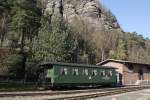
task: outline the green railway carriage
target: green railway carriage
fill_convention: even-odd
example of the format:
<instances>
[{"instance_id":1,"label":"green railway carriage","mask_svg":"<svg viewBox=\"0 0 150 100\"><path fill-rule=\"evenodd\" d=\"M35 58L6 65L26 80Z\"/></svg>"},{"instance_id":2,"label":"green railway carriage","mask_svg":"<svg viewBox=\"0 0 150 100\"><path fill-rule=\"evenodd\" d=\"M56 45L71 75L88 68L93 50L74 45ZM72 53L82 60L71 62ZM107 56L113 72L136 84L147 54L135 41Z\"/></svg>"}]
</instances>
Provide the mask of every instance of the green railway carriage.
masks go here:
<instances>
[{"instance_id":1,"label":"green railway carriage","mask_svg":"<svg viewBox=\"0 0 150 100\"><path fill-rule=\"evenodd\" d=\"M71 87L72 86L83 86L100 85L112 85L116 84L116 72L114 68L106 68L94 65L86 65L80 64L62 63L55 63L48 62L40 64L39 65L39 82L47 86L56 87L67 86Z\"/></svg>"}]
</instances>

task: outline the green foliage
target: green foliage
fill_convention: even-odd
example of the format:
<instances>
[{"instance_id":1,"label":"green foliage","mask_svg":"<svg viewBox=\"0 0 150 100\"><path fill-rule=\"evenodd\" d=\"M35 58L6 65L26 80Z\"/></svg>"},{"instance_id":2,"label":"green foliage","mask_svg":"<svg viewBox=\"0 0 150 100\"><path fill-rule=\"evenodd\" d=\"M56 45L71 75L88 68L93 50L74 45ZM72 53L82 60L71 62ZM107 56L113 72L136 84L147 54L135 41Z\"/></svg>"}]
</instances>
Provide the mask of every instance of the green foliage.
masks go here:
<instances>
[{"instance_id":1,"label":"green foliage","mask_svg":"<svg viewBox=\"0 0 150 100\"><path fill-rule=\"evenodd\" d=\"M127 36L128 40L127 38L127 43L131 45L129 46L137 45L139 47L145 48L145 38L144 40L143 36L139 35L135 32L131 33L127 33L128 35Z\"/></svg>"},{"instance_id":2,"label":"green foliage","mask_svg":"<svg viewBox=\"0 0 150 100\"><path fill-rule=\"evenodd\" d=\"M20 52L12 53L14 54L0 52L0 67L7 66L11 70L9 71L15 75L18 73L23 73L27 69L31 71L30 74L35 72L37 62L46 61L52 61L71 62L84 63L95 64L95 63L109 58L118 59L128 60L136 62L146 63L150 63L150 39L145 39L140 35L135 32L131 33L124 33L120 32L116 29L106 29L102 25L102 29L94 31L90 24L80 18L76 18L71 24L73 28L72 28L60 19L55 20L51 21L50 16L44 17L46 16L41 14L44 13L44 5L41 4L47 1L35 0L0 0L0 46L3 47L3 42L6 37L6 45L10 48ZM111 23L117 22L117 20L110 10L108 10L102 7L101 9L103 14L107 17L105 21ZM39 3L37 7L37 2Z\"/></svg>"},{"instance_id":3,"label":"green foliage","mask_svg":"<svg viewBox=\"0 0 150 100\"><path fill-rule=\"evenodd\" d=\"M8 25L10 18L10 12L11 8L12 0L0 0L0 46L2 47L3 46L3 42L6 37L6 36L8 32Z\"/></svg>"},{"instance_id":4,"label":"green foliage","mask_svg":"<svg viewBox=\"0 0 150 100\"><path fill-rule=\"evenodd\" d=\"M7 12L7 14L10 9L11 5L13 1L11 0L0 0L0 9L1 15L0 16L2 16L2 14Z\"/></svg>"},{"instance_id":5,"label":"green foliage","mask_svg":"<svg viewBox=\"0 0 150 100\"><path fill-rule=\"evenodd\" d=\"M110 58L116 59L120 59L125 60L127 56L126 54L125 47L125 42L124 44L123 40L119 40L118 45L115 51L114 50L110 50L109 55Z\"/></svg>"},{"instance_id":6,"label":"green foliage","mask_svg":"<svg viewBox=\"0 0 150 100\"><path fill-rule=\"evenodd\" d=\"M30 51L32 38L38 33L38 29L40 26L41 13L41 9L36 6L36 1L34 0L0 0L0 12L1 12L0 16L0 20L1 24L0 25L0 40L1 46L2 46L4 38L7 34L7 40L8 38L9 42L7 41L9 48L13 48L14 49L19 50L19 54L18 52L14 54L9 54L9 56L3 60L1 61L3 62L2 66L8 66L10 73L13 73L13 75L18 74L23 77L24 77L25 69L26 65L25 67L26 60Z\"/></svg>"},{"instance_id":7,"label":"green foliage","mask_svg":"<svg viewBox=\"0 0 150 100\"><path fill-rule=\"evenodd\" d=\"M75 48L76 50L76 44L77 46L75 39L73 37L73 33L69 27L64 23L55 21L54 22L53 24L49 24L49 22L44 18L42 21L42 27L39 32L38 36L34 38L33 45L33 59L35 59L37 61L54 61L71 62L72 60L72 53L73 55Z\"/></svg>"},{"instance_id":8,"label":"green foliage","mask_svg":"<svg viewBox=\"0 0 150 100\"><path fill-rule=\"evenodd\" d=\"M127 48L127 52L128 54L127 59L131 61L145 63L150 63L148 59L150 58L150 55L148 50L149 46L149 41L143 38L143 36L139 35L135 32L131 33L126 33L124 37L124 38L126 42L125 41Z\"/></svg>"},{"instance_id":9,"label":"green foliage","mask_svg":"<svg viewBox=\"0 0 150 100\"><path fill-rule=\"evenodd\" d=\"M31 46L30 46L32 39L38 32L38 28L40 27L41 11L36 5L36 1L32 0L5 0L7 1L2 1L3 6L6 7L7 7L9 3L9 11L4 9L5 10L1 9L4 13L7 12L11 17L10 16L9 29L9 36L8 34L9 40L9 44L10 48L16 49L20 50L18 51L20 52L15 55L11 55L8 59L8 65L13 66L14 66L13 69L18 72L15 73L20 73L20 76L21 74L23 78L24 77L25 69L26 65L25 67L26 60L30 51ZM10 60L10 59L13 59L11 63ZM17 70L15 69L19 69L19 72Z\"/></svg>"},{"instance_id":10,"label":"green foliage","mask_svg":"<svg viewBox=\"0 0 150 100\"><path fill-rule=\"evenodd\" d=\"M41 14L40 9L36 7L35 2L34 4L33 0L17 0L12 4L14 4L11 11L12 15L12 19L11 26L12 30L14 30L20 34L22 33L27 34L25 35L29 38L32 38L34 34L36 34L38 32L38 28L40 25L40 18Z\"/></svg>"},{"instance_id":11,"label":"green foliage","mask_svg":"<svg viewBox=\"0 0 150 100\"><path fill-rule=\"evenodd\" d=\"M10 83L12 84L8 83L1 83L0 85L0 89L1 93L3 90L3 92L10 91L8 92L22 91L33 91L38 90L38 87L35 85L30 85L19 83Z\"/></svg>"},{"instance_id":12,"label":"green foliage","mask_svg":"<svg viewBox=\"0 0 150 100\"><path fill-rule=\"evenodd\" d=\"M11 55L7 58L7 65L9 68L9 74L10 72L13 76L17 76L15 75L22 73L17 71L20 70L21 67L19 66L22 66L22 56L17 54L13 54ZM13 58L13 59L12 60L12 58Z\"/></svg>"}]
</instances>

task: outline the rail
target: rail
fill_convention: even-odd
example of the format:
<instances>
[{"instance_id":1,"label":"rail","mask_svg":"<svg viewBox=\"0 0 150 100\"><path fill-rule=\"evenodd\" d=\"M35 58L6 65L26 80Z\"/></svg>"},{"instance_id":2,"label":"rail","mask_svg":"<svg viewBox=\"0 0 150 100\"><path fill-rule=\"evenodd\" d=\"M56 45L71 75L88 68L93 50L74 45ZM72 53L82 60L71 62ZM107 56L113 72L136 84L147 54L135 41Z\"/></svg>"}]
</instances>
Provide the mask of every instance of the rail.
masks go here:
<instances>
[{"instance_id":1,"label":"rail","mask_svg":"<svg viewBox=\"0 0 150 100\"><path fill-rule=\"evenodd\" d=\"M145 89L150 88L150 86L132 86L128 87L124 87L112 88L96 89L81 90L77 90L61 91L36 91L24 92L26 91L22 92L0 92L0 98L7 97L14 97L21 96L23 97L30 96L34 97L39 96L49 96L48 99L49 100L70 100L85 99L93 98L98 97L112 95L119 94L127 92L135 91Z\"/></svg>"}]
</instances>

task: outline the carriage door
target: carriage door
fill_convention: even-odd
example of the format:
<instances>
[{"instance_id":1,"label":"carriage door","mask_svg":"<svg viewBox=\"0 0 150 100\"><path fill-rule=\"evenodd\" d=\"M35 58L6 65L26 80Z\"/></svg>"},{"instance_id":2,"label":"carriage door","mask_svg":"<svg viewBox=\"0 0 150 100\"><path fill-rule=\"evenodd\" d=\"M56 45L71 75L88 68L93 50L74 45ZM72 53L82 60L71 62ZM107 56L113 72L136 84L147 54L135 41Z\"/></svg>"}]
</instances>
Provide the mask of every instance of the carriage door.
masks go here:
<instances>
[{"instance_id":1,"label":"carriage door","mask_svg":"<svg viewBox=\"0 0 150 100\"><path fill-rule=\"evenodd\" d=\"M46 83L51 83L51 81L53 78L53 74L54 72L52 68L48 69L46 71Z\"/></svg>"},{"instance_id":2,"label":"carriage door","mask_svg":"<svg viewBox=\"0 0 150 100\"><path fill-rule=\"evenodd\" d=\"M38 84L41 85L45 84L45 69L41 68L43 69L40 69L38 79Z\"/></svg>"}]
</instances>

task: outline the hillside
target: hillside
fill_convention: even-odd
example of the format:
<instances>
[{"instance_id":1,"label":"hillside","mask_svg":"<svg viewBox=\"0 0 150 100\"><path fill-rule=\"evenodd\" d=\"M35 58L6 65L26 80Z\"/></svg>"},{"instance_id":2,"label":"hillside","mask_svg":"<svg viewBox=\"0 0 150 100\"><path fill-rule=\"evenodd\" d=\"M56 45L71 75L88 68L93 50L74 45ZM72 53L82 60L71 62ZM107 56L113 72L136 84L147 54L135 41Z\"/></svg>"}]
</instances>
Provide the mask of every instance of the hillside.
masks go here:
<instances>
[{"instance_id":1,"label":"hillside","mask_svg":"<svg viewBox=\"0 0 150 100\"><path fill-rule=\"evenodd\" d=\"M139 36L136 32L130 33L132 32L123 32L123 31L119 25L116 18L111 11L106 8L96 0L50 0L45 3L44 2L44 0L43 1L45 5L45 9L44 14L50 16L50 21L55 20L62 19L69 23L76 31L76 32L81 33L84 41L85 41L93 47L100 50L93 52L96 52L96 56L98 55L95 60L94 62L96 62L109 58L121 59L135 61L133 62L149 63L149 62L145 56L149 57L150 56L148 52L149 51L144 52L146 48L148 51L149 46L149 40L145 40L140 34ZM135 53L136 49L139 50L136 55ZM118 51L118 57L117 54L117 49L123 49ZM121 47L116 48L118 47L117 46L121 45ZM92 44L88 42L91 42L92 39ZM90 54L85 55L86 56ZM148 54L144 54L147 53L148 53Z\"/></svg>"},{"instance_id":2,"label":"hillside","mask_svg":"<svg viewBox=\"0 0 150 100\"><path fill-rule=\"evenodd\" d=\"M150 64L150 39L145 39L140 35L135 32L124 32L117 21L117 19L110 10L106 8L96 0L20 0L0 0L0 9L1 13L0 18L0 42L1 46L0 53L0 61L1 71L5 71L8 73L12 73L14 76L19 75L24 77L25 69L29 73L33 73L36 68L32 66L34 66L41 61L50 61L69 62L78 63L95 64L99 62L109 58L116 59L128 60L138 62Z\"/></svg>"}]
</instances>

